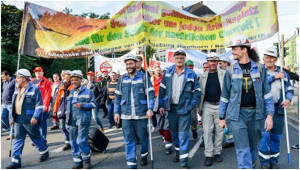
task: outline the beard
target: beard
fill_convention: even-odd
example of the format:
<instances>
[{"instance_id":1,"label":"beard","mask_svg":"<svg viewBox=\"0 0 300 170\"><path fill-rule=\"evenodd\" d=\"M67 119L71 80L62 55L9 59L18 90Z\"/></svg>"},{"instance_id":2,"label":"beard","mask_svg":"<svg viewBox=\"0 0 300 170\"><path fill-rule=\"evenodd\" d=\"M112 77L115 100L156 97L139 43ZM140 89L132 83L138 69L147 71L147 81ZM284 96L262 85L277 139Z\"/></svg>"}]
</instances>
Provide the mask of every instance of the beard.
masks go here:
<instances>
[{"instance_id":1,"label":"beard","mask_svg":"<svg viewBox=\"0 0 300 170\"><path fill-rule=\"evenodd\" d=\"M128 74L134 74L136 71L136 67L131 68L131 70L130 72L128 68L127 70Z\"/></svg>"}]
</instances>

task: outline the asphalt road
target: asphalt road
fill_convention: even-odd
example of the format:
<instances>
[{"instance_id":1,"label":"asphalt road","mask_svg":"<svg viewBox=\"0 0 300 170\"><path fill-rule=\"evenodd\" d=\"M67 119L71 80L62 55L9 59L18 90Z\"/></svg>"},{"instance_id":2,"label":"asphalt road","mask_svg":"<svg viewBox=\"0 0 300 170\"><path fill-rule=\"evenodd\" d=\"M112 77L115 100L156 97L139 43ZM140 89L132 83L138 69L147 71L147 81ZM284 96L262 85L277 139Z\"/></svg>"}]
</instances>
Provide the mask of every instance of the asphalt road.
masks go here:
<instances>
[{"instance_id":1,"label":"asphalt road","mask_svg":"<svg viewBox=\"0 0 300 170\"><path fill-rule=\"evenodd\" d=\"M71 150L61 151L62 146L64 145L63 140L63 136L59 129L54 131L49 131L48 136L48 142L50 153L50 159L43 163L38 162L39 158L39 154L36 148L31 145L31 140L27 136L22 157L22 168L37 169L68 169L72 167L72 161ZM122 131L121 129L107 129L108 123L107 119L103 119L106 128L105 133L110 140L106 153L93 153L91 159L93 168L102 169L126 169L125 150ZM190 168L197 169L237 169L237 162L234 147L224 148L222 152L223 162L219 163L215 163L210 167L203 166L204 160L204 148L200 146L193 158L190 159ZM174 153L171 155L165 155L162 141L157 132L152 133L153 137L154 168L159 169L176 169L180 168L179 163L173 163L172 160ZM283 136L283 141L281 145L280 167L286 169L299 169L299 152L291 149L292 161L289 165L287 162L287 153L285 136ZM7 133L3 133L1 139L1 168L5 168L10 162L10 158L8 157L9 147L9 141L6 140ZM291 145L299 143L299 130L289 126L290 140ZM190 144L190 149L194 146L198 139L196 140L191 139ZM138 165L138 168L143 168L150 169L151 167L149 163L147 166L142 167ZM201 134L203 129L199 128L198 131L199 137ZM257 158L256 168L260 166ZM139 153L139 147L137 147L137 153ZM91 125L95 126L95 122Z\"/></svg>"}]
</instances>

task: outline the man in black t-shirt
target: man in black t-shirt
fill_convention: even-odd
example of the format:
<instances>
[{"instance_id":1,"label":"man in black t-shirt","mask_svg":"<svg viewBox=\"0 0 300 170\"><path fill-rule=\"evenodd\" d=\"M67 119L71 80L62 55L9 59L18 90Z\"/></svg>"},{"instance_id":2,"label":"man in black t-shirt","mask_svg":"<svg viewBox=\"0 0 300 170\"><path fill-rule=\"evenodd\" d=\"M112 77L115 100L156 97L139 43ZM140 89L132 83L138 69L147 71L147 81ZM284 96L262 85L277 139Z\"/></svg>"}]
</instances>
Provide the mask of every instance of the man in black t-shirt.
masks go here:
<instances>
[{"instance_id":1,"label":"man in black t-shirt","mask_svg":"<svg viewBox=\"0 0 300 170\"><path fill-rule=\"evenodd\" d=\"M202 113L203 131L205 151L204 152L206 158L204 164L206 166L211 166L213 162L213 156L216 162L222 162L221 154L223 137L223 129L219 125L219 104L221 93L222 85L225 73L225 71L217 68L219 58L216 53L210 53L207 58L207 62L209 66L209 70L201 75L199 81L201 91L202 90L203 94L200 101L200 113ZM213 142L213 138L215 139Z\"/></svg>"}]
</instances>

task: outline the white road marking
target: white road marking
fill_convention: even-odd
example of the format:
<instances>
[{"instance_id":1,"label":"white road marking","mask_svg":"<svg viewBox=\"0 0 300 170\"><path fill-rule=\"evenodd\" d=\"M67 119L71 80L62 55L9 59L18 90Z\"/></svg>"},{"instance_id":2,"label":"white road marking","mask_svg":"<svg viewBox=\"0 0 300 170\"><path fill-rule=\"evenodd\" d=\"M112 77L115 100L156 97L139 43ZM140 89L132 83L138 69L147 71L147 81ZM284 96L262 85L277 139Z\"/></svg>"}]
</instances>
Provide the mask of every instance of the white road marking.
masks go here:
<instances>
[{"instance_id":1,"label":"white road marking","mask_svg":"<svg viewBox=\"0 0 300 170\"><path fill-rule=\"evenodd\" d=\"M200 136L198 141L197 142L190 151L189 154L189 158L192 158L198 150L200 146L200 144L201 144L203 140L202 136Z\"/></svg>"}]
</instances>

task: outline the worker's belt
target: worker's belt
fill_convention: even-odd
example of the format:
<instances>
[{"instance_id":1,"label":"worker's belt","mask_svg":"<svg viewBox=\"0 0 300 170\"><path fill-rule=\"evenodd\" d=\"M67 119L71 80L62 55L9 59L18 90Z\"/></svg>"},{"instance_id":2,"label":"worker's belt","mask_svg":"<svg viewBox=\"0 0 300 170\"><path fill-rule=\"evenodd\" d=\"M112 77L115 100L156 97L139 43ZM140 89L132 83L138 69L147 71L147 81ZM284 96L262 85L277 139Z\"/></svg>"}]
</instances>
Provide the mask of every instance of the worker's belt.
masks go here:
<instances>
[{"instance_id":1,"label":"worker's belt","mask_svg":"<svg viewBox=\"0 0 300 170\"><path fill-rule=\"evenodd\" d=\"M219 102L212 102L204 101L212 105L219 105Z\"/></svg>"},{"instance_id":2,"label":"worker's belt","mask_svg":"<svg viewBox=\"0 0 300 170\"><path fill-rule=\"evenodd\" d=\"M240 109L246 109L253 110L257 108L255 107L240 107Z\"/></svg>"}]
</instances>

